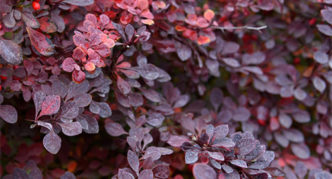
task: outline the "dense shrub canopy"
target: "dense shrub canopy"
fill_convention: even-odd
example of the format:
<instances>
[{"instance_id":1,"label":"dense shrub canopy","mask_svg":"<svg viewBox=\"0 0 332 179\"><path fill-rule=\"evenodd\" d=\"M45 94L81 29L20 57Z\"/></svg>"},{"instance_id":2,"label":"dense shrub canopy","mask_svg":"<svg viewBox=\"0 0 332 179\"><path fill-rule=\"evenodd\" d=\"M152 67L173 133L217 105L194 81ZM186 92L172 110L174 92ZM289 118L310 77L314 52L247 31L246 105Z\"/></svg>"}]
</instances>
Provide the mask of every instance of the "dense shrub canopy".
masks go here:
<instances>
[{"instance_id":1,"label":"dense shrub canopy","mask_svg":"<svg viewBox=\"0 0 332 179\"><path fill-rule=\"evenodd\" d=\"M104 177L118 179L186 178L207 179L279 178L332 179L332 157L332 0L115 0L0 0L0 153L1 157L0 176L7 178L59 178L63 179Z\"/></svg>"}]
</instances>

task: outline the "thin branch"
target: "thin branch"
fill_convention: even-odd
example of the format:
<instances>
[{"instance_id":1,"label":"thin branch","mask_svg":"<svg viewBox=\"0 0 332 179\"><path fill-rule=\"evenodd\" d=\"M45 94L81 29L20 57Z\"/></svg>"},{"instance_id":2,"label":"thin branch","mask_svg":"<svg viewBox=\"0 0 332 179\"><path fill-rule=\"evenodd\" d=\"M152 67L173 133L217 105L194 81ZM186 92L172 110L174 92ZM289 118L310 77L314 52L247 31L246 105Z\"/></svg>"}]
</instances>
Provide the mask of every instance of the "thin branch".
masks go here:
<instances>
[{"instance_id":1,"label":"thin branch","mask_svg":"<svg viewBox=\"0 0 332 179\"><path fill-rule=\"evenodd\" d=\"M263 26L256 27L250 26L246 26L230 27L223 27L215 26L211 28L216 29L218 29L223 31L224 30L235 30L242 29L255 30L259 31L263 29L267 28L267 25L265 25Z\"/></svg>"}]
</instances>

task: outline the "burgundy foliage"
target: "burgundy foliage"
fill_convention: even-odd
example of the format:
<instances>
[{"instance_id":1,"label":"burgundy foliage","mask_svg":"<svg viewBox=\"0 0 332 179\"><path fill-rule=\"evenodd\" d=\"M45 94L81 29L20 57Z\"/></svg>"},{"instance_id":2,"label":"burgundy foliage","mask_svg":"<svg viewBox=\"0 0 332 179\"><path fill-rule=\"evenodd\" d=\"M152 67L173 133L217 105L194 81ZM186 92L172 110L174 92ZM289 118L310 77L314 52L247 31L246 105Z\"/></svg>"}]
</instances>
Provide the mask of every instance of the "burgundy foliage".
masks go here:
<instances>
[{"instance_id":1,"label":"burgundy foliage","mask_svg":"<svg viewBox=\"0 0 332 179\"><path fill-rule=\"evenodd\" d=\"M109 0L0 0L0 153L1 157L0 176L6 179L27 178L35 179L50 178L73 179L77 178L148 179L158 178L235 179L266 179L270 178L305 179L332 179L332 161L332 0L110 0Z\"/></svg>"}]
</instances>

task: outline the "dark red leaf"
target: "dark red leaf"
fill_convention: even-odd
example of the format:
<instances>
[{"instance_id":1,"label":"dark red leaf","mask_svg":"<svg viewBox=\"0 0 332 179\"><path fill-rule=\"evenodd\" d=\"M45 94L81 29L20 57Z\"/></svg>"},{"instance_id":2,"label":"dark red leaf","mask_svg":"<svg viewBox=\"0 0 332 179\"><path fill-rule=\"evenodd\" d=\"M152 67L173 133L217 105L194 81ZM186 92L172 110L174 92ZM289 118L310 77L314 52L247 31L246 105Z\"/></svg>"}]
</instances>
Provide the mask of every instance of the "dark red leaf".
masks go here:
<instances>
[{"instance_id":1,"label":"dark red leaf","mask_svg":"<svg viewBox=\"0 0 332 179\"><path fill-rule=\"evenodd\" d=\"M39 115L39 117L46 115L52 115L58 112L60 108L61 101L61 97L58 95L48 95L50 96L46 96L42 104L41 105L41 111Z\"/></svg>"},{"instance_id":2,"label":"dark red leaf","mask_svg":"<svg viewBox=\"0 0 332 179\"><path fill-rule=\"evenodd\" d=\"M85 73L83 71L79 70L74 70L72 74L72 78L74 82L78 83L82 83L85 79Z\"/></svg>"},{"instance_id":3,"label":"dark red leaf","mask_svg":"<svg viewBox=\"0 0 332 179\"><path fill-rule=\"evenodd\" d=\"M27 27L27 31L32 45L39 53L45 56L49 56L54 54L54 46L53 44L44 34L32 29L33 28Z\"/></svg>"}]
</instances>

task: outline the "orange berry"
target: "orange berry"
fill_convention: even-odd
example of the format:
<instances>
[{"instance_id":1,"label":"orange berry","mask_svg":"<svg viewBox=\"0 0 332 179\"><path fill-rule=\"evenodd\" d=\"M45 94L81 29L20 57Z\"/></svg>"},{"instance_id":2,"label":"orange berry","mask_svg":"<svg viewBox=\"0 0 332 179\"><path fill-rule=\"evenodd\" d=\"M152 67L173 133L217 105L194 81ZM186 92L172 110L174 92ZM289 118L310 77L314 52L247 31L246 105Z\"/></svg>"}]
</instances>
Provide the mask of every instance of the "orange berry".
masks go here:
<instances>
[{"instance_id":1,"label":"orange berry","mask_svg":"<svg viewBox=\"0 0 332 179\"><path fill-rule=\"evenodd\" d=\"M207 9L204 13L204 18L208 20L209 21L210 21L214 18L215 14L214 11L210 10L212 9Z\"/></svg>"},{"instance_id":2,"label":"orange berry","mask_svg":"<svg viewBox=\"0 0 332 179\"><path fill-rule=\"evenodd\" d=\"M93 73L94 72L96 68L94 64L91 62L89 62L84 65L84 66L86 70L90 73Z\"/></svg>"},{"instance_id":3,"label":"orange berry","mask_svg":"<svg viewBox=\"0 0 332 179\"><path fill-rule=\"evenodd\" d=\"M67 167L68 171L73 172L74 172L77 166L77 162L73 161L71 161L69 162Z\"/></svg>"}]
</instances>

